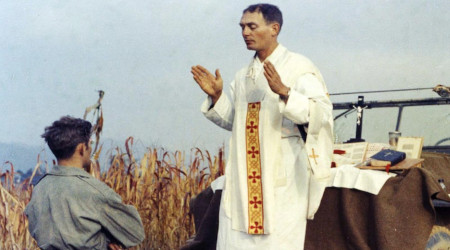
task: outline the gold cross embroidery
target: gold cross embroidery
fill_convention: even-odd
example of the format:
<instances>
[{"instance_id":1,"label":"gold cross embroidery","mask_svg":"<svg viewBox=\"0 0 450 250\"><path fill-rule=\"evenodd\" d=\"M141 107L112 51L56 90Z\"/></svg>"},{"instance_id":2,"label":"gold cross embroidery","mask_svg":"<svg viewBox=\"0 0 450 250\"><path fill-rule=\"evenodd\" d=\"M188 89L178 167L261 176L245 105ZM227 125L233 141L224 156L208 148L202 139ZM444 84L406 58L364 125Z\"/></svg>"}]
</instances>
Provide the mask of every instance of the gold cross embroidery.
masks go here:
<instances>
[{"instance_id":1,"label":"gold cross embroidery","mask_svg":"<svg viewBox=\"0 0 450 250\"><path fill-rule=\"evenodd\" d=\"M320 157L318 156L320 155L316 155L314 151L314 148L312 148L312 155L309 155L309 157L314 159L316 166L318 164L316 158Z\"/></svg>"}]
</instances>

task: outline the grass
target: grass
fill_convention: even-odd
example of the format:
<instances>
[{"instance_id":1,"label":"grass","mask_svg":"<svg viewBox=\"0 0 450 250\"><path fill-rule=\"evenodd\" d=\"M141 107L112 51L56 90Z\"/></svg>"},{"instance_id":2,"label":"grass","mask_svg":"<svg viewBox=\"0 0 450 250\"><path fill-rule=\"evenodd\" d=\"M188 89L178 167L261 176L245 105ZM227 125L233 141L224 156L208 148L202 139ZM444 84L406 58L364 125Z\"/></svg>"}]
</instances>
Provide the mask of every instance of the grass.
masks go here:
<instances>
[{"instance_id":1,"label":"grass","mask_svg":"<svg viewBox=\"0 0 450 250\"><path fill-rule=\"evenodd\" d=\"M207 151L196 148L192 149L187 160L185 152L179 151L171 152L156 148L148 148L143 155L135 156L133 150L134 139L130 136L125 143L125 150L123 151L118 147L112 150L108 166L105 171L100 171L99 155L102 149L101 145L94 156L91 168L91 174L111 187L122 197L124 203L133 205L138 209L145 228L146 240L135 249L176 249L185 244L186 240L195 233L193 219L189 212L189 203L192 198L208 186L217 177L223 174L224 164L224 155L223 148L219 149L218 155L212 155ZM6 162L1 169L10 168L5 171L0 170L1 181L0 186L0 249L38 249L37 245L28 232L28 223L24 210L31 197L32 187L29 182L32 177L18 184L13 182L14 168L12 163ZM38 163L35 172L43 166L48 170L49 168L46 162L41 162L38 157Z\"/></svg>"}]
</instances>

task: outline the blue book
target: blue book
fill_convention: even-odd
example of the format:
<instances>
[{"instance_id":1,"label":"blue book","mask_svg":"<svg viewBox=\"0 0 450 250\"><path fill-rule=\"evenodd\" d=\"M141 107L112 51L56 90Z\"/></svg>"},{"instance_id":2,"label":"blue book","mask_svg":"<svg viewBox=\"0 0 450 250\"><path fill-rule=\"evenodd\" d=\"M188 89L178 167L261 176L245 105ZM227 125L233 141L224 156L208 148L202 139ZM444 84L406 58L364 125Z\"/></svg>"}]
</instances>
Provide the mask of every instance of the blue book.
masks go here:
<instances>
[{"instance_id":1,"label":"blue book","mask_svg":"<svg viewBox=\"0 0 450 250\"><path fill-rule=\"evenodd\" d=\"M389 149L384 149L370 157L371 159L371 166L375 166L380 167L386 166L389 164L392 166L400 162L406 158L406 153Z\"/></svg>"}]
</instances>

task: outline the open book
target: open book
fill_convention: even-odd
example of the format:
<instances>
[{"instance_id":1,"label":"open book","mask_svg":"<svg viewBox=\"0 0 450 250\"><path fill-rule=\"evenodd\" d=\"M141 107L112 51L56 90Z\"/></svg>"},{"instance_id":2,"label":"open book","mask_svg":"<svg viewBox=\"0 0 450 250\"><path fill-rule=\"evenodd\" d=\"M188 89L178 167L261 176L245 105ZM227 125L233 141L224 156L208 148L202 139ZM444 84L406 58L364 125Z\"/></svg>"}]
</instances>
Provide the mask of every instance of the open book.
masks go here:
<instances>
[{"instance_id":1,"label":"open book","mask_svg":"<svg viewBox=\"0 0 450 250\"><path fill-rule=\"evenodd\" d=\"M405 152L408 159L409 158L416 159L420 158L422 150L423 144L423 137L399 137L397 146L396 150L398 151Z\"/></svg>"},{"instance_id":2,"label":"open book","mask_svg":"<svg viewBox=\"0 0 450 250\"><path fill-rule=\"evenodd\" d=\"M348 164L353 165L361 163L365 161L375 154L384 149L388 149L390 146L389 144L381 143L355 142L357 143L334 144L334 149L333 160L337 167Z\"/></svg>"},{"instance_id":3,"label":"open book","mask_svg":"<svg viewBox=\"0 0 450 250\"><path fill-rule=\"evenodd\" d=\"M349 164L356 164L360 163L365 159L365 155L367 150L368 144L367 142L358 142L356 143L355 143L334 144L334 150L335 154L333 154L333 160L336 164L336 166L339 166Z\"/></svg>"}]
</instances>

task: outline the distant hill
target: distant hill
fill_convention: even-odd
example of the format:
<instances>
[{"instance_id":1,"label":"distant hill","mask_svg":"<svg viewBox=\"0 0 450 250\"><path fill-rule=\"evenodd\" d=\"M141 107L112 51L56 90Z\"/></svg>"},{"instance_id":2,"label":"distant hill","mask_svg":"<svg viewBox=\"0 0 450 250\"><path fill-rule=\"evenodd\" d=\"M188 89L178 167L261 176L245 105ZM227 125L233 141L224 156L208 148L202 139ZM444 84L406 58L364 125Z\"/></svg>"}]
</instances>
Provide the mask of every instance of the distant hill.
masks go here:
<instances>
[{"instance_id":1,"label":"distant hill","mask_svg":"<svg viewBox=\"0 0 450 250\"><path fill-rule=\"evenodd\" d=\"M10 168L9 164L4 163L8 161L14 165L15 171L19 171L26 172L30 169L32 169L36 166L37 162L38 155L41 154L41 160L50 160L51 162L53 156L50 151L46 148L42 146L32 146L14 143L10 144L4 143L0 143L0 162L3 167L3 171L7 170ZM42 157L46 158L48 159L43 159ZM41 152L44 150L44 153Z\"/></svg>"}]
</instances>

